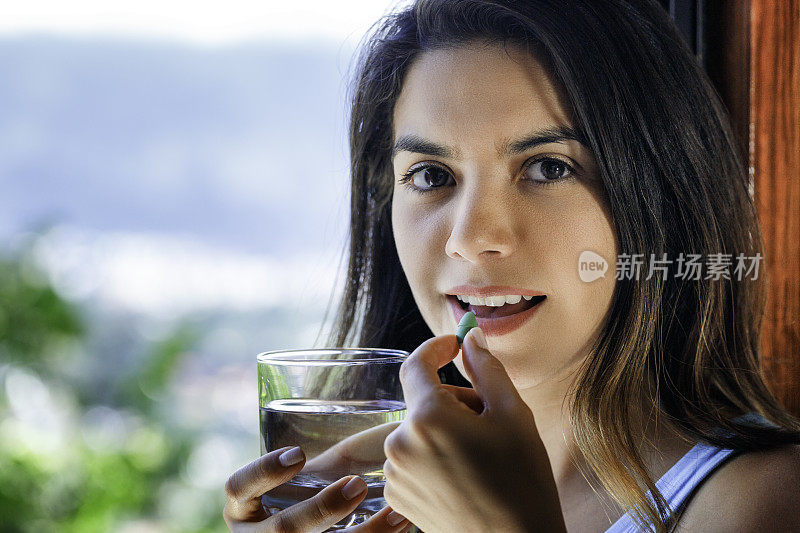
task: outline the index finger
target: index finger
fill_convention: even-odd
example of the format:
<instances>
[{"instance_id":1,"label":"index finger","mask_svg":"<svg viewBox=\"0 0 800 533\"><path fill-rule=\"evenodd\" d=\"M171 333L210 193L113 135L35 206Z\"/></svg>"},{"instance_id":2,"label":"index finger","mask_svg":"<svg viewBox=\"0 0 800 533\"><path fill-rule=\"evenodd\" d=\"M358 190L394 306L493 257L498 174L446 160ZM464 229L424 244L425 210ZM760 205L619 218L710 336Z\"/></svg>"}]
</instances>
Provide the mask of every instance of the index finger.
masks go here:
<instances>
[{"instance_id":1,"label":"index finger","mask_svg":"<svg viewBox=\"0 0 800 533\"><path fill-rule=\"evenodd\" d=\"M423 403L424 399L431 394L436 392L442 385L437 373L438 369L454 359L459 350L457 338L455 334L449 334L431 338L422 343L402 364L400 370L400 377L407 409L411 409Z\"/></svg>"}]
</instances>

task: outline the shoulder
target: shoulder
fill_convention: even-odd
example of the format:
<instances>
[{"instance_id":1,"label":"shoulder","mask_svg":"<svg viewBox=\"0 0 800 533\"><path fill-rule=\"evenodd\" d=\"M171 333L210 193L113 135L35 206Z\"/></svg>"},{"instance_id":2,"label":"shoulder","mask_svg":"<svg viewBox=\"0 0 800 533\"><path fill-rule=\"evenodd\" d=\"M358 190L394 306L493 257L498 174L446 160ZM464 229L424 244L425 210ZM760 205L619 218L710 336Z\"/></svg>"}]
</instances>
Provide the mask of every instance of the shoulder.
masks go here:
<instances>
[{"instance_id":1,"label":"shoulder","mask_svg":"<svg viewBox=\"0 0 800 533\"><path fill-rule=\"evenodd\" d=\"M735 457L713 472L697 490L679 519L676 532L704 531L712 533L734 531L741 533L779 531L800 531L800 512L797 505L800 500L800 445L786 445L768 450L744 453Z\"/></svg>"}]
</instances>

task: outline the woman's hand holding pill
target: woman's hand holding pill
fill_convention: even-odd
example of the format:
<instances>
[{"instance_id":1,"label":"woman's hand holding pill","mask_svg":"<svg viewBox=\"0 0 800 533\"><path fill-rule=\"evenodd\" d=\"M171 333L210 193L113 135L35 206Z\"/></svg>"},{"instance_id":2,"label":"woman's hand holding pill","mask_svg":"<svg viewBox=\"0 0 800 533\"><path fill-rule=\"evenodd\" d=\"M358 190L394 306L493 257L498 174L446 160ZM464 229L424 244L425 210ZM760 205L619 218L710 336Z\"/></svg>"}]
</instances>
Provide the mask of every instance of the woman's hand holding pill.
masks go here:
<instances>
[{"instance_id":1,"label":"woman's hand holding pill","mask_svg":"<svg viewBox=\"0 0 800 533\"><path fill-rule=\"evenodd\" d=\"M302 470L306 462L305 455L299 447L285 447L266 454L238 470L228 480L225 487L227 499L223 515L230 530L234 532L262 533L275 532L287 533L291 532L304 533L324 531L351 513L367 494L367 484L358 476L347 476L333 483L314 496L270 516L260 503L262 494L288 481ZM398 533L408 531L412 524L390 508L386 507L365 522L341 531L348 533Z\"/></svg>"},{"instance_id":2,"label":"woman's hand holding pill","mask_svg":"<svg viewBox=\"0 0 800 533\"><path fill-rule=\"evenodd\" d=\"M519 395L503 366L486 348L485 339L479 328L472 328L463 341L463 363L474 389L441 384L436 371L453 359L460 351L456 335L441 335L425 341L404 362L400 372L408 413L401 425L386 438L384 448L387 458L383 468L387 479L384 495L389 505L427 533L449 532L524 531L566 531L548 456L537 431L532 413Z\"/></svg>"}]
</instances>

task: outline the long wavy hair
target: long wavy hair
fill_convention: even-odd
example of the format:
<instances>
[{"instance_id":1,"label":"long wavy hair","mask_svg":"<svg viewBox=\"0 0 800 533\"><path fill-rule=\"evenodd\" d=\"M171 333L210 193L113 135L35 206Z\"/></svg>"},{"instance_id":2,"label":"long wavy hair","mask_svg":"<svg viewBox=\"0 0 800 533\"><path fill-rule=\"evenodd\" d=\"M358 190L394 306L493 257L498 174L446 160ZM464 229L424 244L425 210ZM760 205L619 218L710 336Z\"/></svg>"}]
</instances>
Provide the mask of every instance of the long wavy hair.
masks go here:
<instances>
[{"instance_id":1,"label":"long wavy hair","mask_svg":"<svg viewBox=\"0 0 800 533\"><path fill-rule=\"evenodd\" d=\"M607 193L622 254L676 258L679 254L764 256L763 241L745 173L724 105L664 9L654 0L418 0L379 19L362 43L350 92L351 207L347 277L326 346L386 347L411 351L433 335L416 306L395 248L391 221L393 112L405 76L415 59L427 51L477 42L521 45L538 59L561 85L573 109L577 129L589 143ZM651 398L657 415L683 439L746 451L800 442L800 423L778 402L765 384L760 367L760 333L768 280L762 261L758 275L739 280L735 275L694 279L654 276L618 280L605 327L581 368L571 393L570 425L587 464L622 509L631 509L634 520L645 530L668 531L675 518L648 473L637 446L644 437L642 398ZM755 411L777 427L752 426L732 421L733 417ZM469 386L451 362L439 372L443 382Z\"/></svg>"}]
</instances>

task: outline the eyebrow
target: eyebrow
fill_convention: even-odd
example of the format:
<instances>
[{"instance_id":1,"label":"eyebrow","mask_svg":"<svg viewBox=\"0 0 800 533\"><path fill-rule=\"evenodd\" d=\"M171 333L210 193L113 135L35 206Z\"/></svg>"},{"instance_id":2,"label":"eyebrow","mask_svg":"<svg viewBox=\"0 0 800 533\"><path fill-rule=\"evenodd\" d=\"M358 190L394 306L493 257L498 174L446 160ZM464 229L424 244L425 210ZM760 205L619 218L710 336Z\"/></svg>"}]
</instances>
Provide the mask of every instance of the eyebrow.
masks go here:
<instances>
[{"instance_id":1,"label":"eyebrow","mask_svg":"<svg viewBox=\"0 0 800 533\"><path fill-rule=\"evenodd\" d=\"M537 131L520 139L503 141L498 150L498 155L503 156L516 155L543 144L556 143L572 140L578 142L588 149L588 143L585 137L569 126L556 126ZM441 145L413 134L408 134L400 137L395 143L392 150L392 159L400 152L404 151L451 159L457 159L459 151L455 148Z\"/></svg>"}]
</instances>

